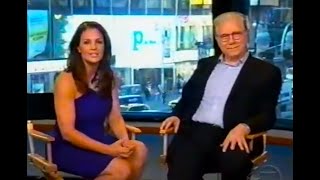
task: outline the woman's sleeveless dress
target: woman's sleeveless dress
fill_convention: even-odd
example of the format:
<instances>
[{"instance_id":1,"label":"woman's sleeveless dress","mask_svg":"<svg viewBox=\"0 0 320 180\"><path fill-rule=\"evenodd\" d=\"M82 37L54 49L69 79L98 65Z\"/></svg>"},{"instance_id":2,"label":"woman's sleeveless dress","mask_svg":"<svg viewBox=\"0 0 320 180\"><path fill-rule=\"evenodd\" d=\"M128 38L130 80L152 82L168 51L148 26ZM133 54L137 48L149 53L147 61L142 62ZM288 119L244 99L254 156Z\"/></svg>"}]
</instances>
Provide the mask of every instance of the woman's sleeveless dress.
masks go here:
<instances>
[{"instance_id":1,"label":"woman's sleeveless dress","mask_svg":"<svg viewBox=\"0 0 320 180\"><path fill-rule=\"evenodd\" d=\"M52 145L52 149L53 163L57 164L58 170L80 176L84 178L93 179L97 177L107 166L114 157L87 150L77 147L66 141L62 138L61 134L57 125L56 126L54 132L55 141ZM90 90L75 100L75 128L79 131L83 133L91 138L106 144L110 144L114 143L117 139L105 133L104 123L106 119L109 115L111 111L112 105L112 100L99 96L94 90Z\"/></svg>"}]
</instances>

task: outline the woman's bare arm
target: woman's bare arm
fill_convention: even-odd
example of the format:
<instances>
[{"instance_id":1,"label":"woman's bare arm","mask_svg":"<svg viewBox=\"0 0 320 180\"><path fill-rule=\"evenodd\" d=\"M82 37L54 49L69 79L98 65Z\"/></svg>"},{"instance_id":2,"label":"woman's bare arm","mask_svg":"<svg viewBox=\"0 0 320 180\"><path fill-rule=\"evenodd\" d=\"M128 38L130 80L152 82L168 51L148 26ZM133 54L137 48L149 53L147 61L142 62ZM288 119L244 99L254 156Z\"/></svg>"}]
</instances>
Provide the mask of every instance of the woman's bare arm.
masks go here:
<instances>
[{"instance_id":1,"label":"woman's bare arm","mask_svg":"<svg viewBox=\"0 0 320 180\"><path fill-rule=\"evenodd\" d=\"M123 118L121 114L120 105L118 95L118 90L117 85L112 91L112 96L113 100L112 105L112 109L108 119L110 127L113 132L118 139L129 139L127 131L125 127L125 123Z\"/></svg>"},{"instance_id":2,"label":"woman's bare arm","mask_svg":"<svg viewBox=\"0 0 320 180\"><path fill-rule=\"evenodd\" d=\"M89 150L98 152L104 154L108 154L110 147L105 144L92 139L79 131L75 129L75 109L74 102L76 95L76 88L71 73L62 72L58 78L55 85L54 94L55 110L57 115L57 119L58 125L62 135L63 139L81 148Z\"/></svg>"}]
</instances>

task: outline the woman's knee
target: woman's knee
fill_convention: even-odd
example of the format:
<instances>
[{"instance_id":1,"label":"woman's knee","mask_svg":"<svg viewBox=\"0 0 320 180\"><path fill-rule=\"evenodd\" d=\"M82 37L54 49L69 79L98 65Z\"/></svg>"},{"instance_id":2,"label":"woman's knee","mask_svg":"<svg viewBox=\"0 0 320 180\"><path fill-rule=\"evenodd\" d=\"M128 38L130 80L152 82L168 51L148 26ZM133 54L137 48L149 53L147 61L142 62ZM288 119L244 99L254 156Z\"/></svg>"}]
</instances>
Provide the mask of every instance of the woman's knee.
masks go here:
<instances>
[{"instance_id":1,"label":"woman's knee","mask_svg":"<svg viewBox=\"0 0 320 180\"><path fill-rule=\"evenodd\" d=\"M132 172L131 171L130 165L126 160L119 158L114 158L102 174L108 174L114 178L117 179L121 180L125 180L129 178L130 177Z\"/></svg>"},{"instance_id":2,"label":"woman's knee","mask_svg":"<svg viewBox=\"0 0 320 180\"><path fill-rule=\"evenodd\" d=\"M134 140L135 147L135 151L142 156L145 156L143 157L147 156L148 152L148 150L146 146L143 142Z\"/></svg>"}]
</instances>

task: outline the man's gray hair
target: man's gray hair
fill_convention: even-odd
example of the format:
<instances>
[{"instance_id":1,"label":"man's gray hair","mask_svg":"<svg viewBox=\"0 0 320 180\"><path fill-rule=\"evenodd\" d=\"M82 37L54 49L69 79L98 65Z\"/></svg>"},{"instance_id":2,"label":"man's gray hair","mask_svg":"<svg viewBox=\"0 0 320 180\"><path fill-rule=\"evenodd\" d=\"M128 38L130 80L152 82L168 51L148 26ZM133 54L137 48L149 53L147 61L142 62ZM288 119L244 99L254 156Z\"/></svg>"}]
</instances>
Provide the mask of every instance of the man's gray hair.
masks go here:
<instances>
[{"instance_id":1,"label":"man's gray hair","mask_svg":"<svg viewBox=\"0 0 320 180\"><path fill-rule=\"evenodd\" d=\"M231 11L233 12L227 12L219 15L214 19L213 24L215 30L216 28L217 27L222 23L228 20L233 19L238 19L243 22L245 30L249 30L250 28L250 24L247 16L239 12Z\"/></svg>"}]
</instances>

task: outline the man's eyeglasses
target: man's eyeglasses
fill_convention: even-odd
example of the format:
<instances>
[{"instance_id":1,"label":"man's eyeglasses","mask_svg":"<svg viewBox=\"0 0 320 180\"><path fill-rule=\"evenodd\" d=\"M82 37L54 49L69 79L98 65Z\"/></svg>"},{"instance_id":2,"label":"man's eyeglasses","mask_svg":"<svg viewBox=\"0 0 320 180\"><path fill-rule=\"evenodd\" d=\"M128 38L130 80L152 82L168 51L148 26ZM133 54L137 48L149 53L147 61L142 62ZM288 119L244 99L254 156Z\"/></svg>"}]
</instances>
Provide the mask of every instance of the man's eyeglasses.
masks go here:
<instances>
[{"instance_id":1,"label":"man's eyeglasses","mask_svg":"<svg viewBox=\"0 0 320 180\"><path fill-rule=\"evenodd\" d=\"M225 34L217 35L217 37L221 39L222 42L226 42L230 40L230 38L231 36L233 40L240 40L245 32L246 31L237 31L239 32L234 32L230 34Z\"/></svg>"}]
</instances>

